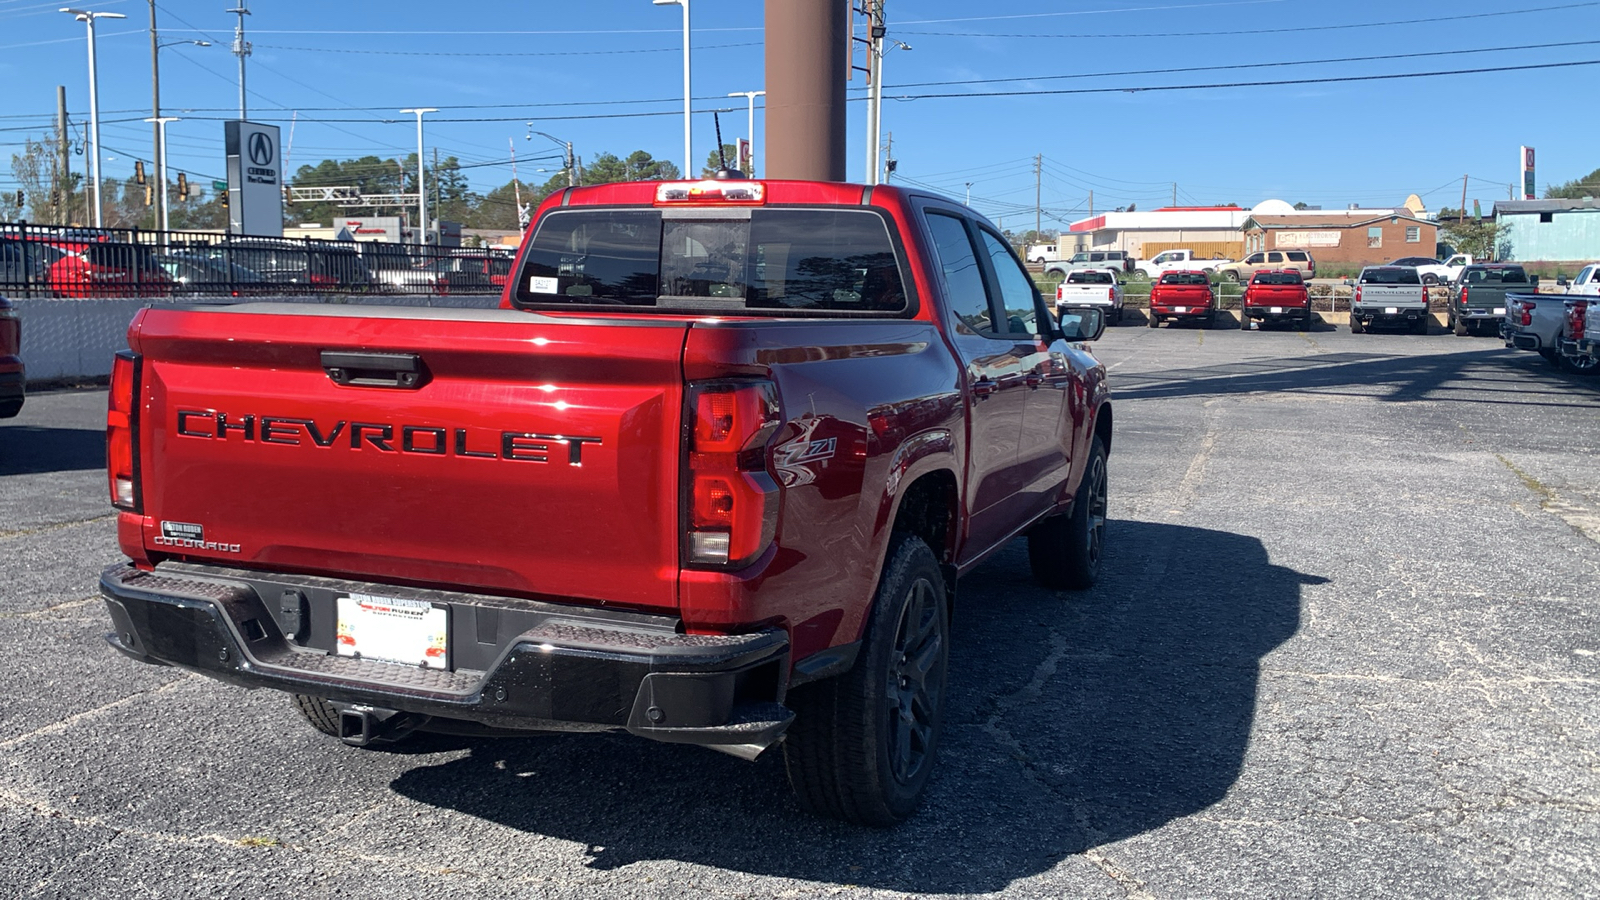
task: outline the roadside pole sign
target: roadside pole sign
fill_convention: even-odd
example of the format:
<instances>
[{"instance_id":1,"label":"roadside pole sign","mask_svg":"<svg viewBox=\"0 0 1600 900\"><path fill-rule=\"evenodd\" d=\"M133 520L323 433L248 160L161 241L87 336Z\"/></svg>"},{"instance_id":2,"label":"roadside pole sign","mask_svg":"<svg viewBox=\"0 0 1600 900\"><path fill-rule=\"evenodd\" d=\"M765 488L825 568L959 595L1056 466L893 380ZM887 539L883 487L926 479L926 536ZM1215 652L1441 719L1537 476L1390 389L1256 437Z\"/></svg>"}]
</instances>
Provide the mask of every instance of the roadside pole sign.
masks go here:
<instances>
[{"instance_id":1,"label":"roadside pole sign","mask_svg":"<svg viewBox=\"0 0 1600 900\"><path fill-rule=\"evenodd\" d=\"M283 233L283 203L281 178L280 129L276 126L239 121L224 122L227 160L227 189L229 196L229 233L281 237Z\"/></svg>"},{"instance_id":2,"label":"roadside pole sign","mask_svg":"<svg viewBox=\"0 0 1600 900\"><path fill-rule=\"evenodd\" d=\"M219 192L226 191L229 189L229 185L227 181L212 180L212 189Z\"/></svg>"},{"instance_id":3,"label":"roadside pole sign","mask_svg":"<svg viewBox=\"0 0 1600 900\"><path fill-rule=\"evenodd\" d=\"M1523 199L1528 200L1536 199L1535 160L1535 151L1533 147L1523 146L1520 148L1521 178L1524 195Z\"/></svg>"}]
</instances>

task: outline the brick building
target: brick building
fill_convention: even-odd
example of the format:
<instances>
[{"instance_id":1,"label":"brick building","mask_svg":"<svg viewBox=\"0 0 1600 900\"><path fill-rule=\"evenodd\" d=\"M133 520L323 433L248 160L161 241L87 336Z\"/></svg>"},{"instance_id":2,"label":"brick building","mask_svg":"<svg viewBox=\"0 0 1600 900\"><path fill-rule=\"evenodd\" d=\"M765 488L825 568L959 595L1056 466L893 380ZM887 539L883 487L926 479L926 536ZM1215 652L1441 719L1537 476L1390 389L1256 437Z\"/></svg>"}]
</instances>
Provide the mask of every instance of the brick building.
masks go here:
<instances>
[{"instance_id":1,"label":"brick building","mask_svg":"<svg viewBox=\"0 0 1600 900\"><path fill-rule=\"evenodd\" d=\"M1410 209L1401 207L1390 209L1367 208L1328 212L1303 211L1290 214L1252 214L1243 225L1246 253L1276 249L1301 249L1310 251L1319 264L1354 266L1381 264L1397 258L1415 256L1433 257L1437 248L1437 223L1415 216Z\"/></svg>"}]
</instances>

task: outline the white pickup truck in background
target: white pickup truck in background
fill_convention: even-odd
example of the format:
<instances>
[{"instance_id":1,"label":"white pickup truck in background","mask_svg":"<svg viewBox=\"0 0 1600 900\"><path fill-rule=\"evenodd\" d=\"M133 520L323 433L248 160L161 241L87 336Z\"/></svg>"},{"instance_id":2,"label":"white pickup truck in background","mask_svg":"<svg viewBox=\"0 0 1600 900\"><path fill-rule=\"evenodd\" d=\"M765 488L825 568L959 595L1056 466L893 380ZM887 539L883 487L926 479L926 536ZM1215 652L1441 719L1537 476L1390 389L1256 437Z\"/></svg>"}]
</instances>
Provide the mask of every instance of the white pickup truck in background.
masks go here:
<instances>
[{"instance_id":1,"label":"white pickup truck in background","mask_svg":"<svg viewBox=\"0 0 1600 900\"><path fill-rule=\"evenodd\" d=\"M1124 302L1124 292L1114 269L1078 269L1068 273L1062 283L1057 287L1056 300L1057 315L1064 308L1091 306L1106 309L1108 324L1121 324Z\"/></svg>"},{"instance_id":2,"label":"white pickup truck in background","mask_svg":"<svg viewBox=\"0 0 1600 900\"><path fill-rule=\"evenodd\" d=\"M1565 295L1600 296L1600 263L1590 263L1583 268L1570 283L1560 279L1556 284L1565 286Z\"/></svg>"},{"instance_id":3,"label":"white pickup truck in background","mask_svg":"<svg viewBox=\"0 0 1600 900\"><path fill-rule=\"evenodd\" d=\"M1228 258L1200 259L1189 249L1174 249L1161 252L1151 259L1137 264L1136 271L1142 272L1152 280L1158 279L1160 275L1168 271L1203 271L1211 275L1220 266L1234 261Z\"/></svg>"}]
</instances>

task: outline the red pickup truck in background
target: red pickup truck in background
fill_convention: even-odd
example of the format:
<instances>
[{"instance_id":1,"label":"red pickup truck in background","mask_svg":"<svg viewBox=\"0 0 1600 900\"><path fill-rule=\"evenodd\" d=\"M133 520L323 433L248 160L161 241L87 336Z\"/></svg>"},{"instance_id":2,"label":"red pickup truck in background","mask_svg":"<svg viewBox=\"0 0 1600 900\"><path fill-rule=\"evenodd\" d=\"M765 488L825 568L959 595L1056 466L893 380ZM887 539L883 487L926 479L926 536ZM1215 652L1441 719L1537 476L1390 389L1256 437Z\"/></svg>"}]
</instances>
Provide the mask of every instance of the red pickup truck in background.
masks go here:
<instances>
[{"instance_id":1,"label":"red pickup truck in background","mask_svg":"<svg viewBox=\"0 0 1600 900\"><path fill-rule=\"evenodd\" d=\"M0 418L11 418L19 414L24 404L25 394L25 367L20 357L20 339L21 323L10 300L0 296Z\"/></svg>"},{"instance_id":2,"label":"red pickup truck in background","mask_svg":"<svg viewBox=\"0 0 1600 900\"><path fill-rule=\"evenodd\" d=\"M1300 273L1294 270L1275 270L1271 271L1257 271L1251 278L1241 299L1240 316L1240 330L1249 330L1252 322L1258 320L1263 323L1294 322L1304 331L1311 331L1312 314L1309 291Z\"/></svg>"},{"instance_id":3,"label":"red pickup truck in background","mask_svg":"<svg viewBox=\"0 0 1600 900\"><path fill-rule=\"evenodd\" d=\"M1208 272L1193 270L1164 272L1151 288L1148 324L1150 328L1157 328L1163 320L1185 320L1198 321L1204 329L1211 327L1214 322L1217 309L1215 294L1211 286Z\"/></svg>"},{"instance_id":4,"label":"red pickup truck in background","mask_svg":"<svg viewBox=\"0 0 1600 900\"><path fill-rule=\"evenodd\" d=\"M498 310L250 304L141 311L114 366L108 417L109 485L126 562L102 574L115 648L136 659L179 666L238 685L285 690L313 726L358 746L420 728L505 733L612 730L754 757L783 738L788 774L802 805L817 813L880 826L908 817L920 799L939 744L956 579L1023 534L1034 576L1053 589L1089 588L1102 567L1112 413L1104 369L1082 343L1100 336L1104 311L1066 309L1056 322L1015 253L994 226L953 200L896 186L733 180L623 184L562 190L540 206Z\"/></svg>"}]
</instances>

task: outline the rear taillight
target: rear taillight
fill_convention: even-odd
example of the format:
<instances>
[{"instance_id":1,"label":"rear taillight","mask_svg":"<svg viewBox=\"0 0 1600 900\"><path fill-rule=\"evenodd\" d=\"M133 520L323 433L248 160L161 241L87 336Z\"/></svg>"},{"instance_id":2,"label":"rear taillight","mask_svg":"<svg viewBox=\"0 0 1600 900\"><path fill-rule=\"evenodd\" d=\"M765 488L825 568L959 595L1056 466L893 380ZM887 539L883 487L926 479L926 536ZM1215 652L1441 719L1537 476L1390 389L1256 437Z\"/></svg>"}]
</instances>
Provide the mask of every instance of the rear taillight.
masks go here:
<instances>
[{"instance_id":1,"label":"rear taillight","mask_svg":"<svg viewBox=\"0 0 1600 900\"><path fill-rule=\"evenodd\" d=\"M1579 302L1574 304L1569 317L1569 329L1571 338L1575 341L1584 339L1586 331L1586 318L1588 302Z\"/></svg>"},{"instance_id":2,"label":"rear taillight","mask_svg":"<svg viewBox=\"0 0 1600 900\"><path fill-rule=\"evenodd\" d=\"M1362 296L1362 290L1359 285L1354 289L1353 302L1357 303L1361 302Z\"/></svg>"},{"instance_id":3,"label":"rear taillight","mask_svg":"<svg viewBox=\"0 0 1600 900\"><path fill-rule=\"evenodd\" d=\"M1534 304L1526 301L1517 301L1515 307L1515 311L1519 318L1519 325L1525 327L1532 325L1533 311Z\"/></svg>"},{"instance_id":4,"label":"rear taillight","mask_svg":"<svg viewBox=\"0 0 1600 900\"><path fill-rule=\"evenodd\" d=\"M754 561L773 542L778 512L778 485L768 470L767 444L781 421L775 386L769 382L711 382L692 384L687 391L688 441L685 500L685 556L687 564L735 567Z\"/></svg>"},{"instance_id":5,"label":"rear taillight","mask_svg":"<svg viewBox=\"0 0 1600 900\"><path fill-rule=\"evenodd\" d=\"M108 476L112 506L126 511L142 512L142 504L137 453L139 418L138 402L139 392L140 358L129 351L119 351L115 357L110 386L107 420Z\"/></svg>"},{"instance_id":6,"label":"rear taillight","mask_svg":"<svg viewBox=\"0 0 1600 900\"><path fill-rule=\"evenodd\" d=\"M1460 300L1464 306L1469 300L1469 296L1470 290L1469 286L1463 286L1461 291Z\"/></svg>"},{"instance_id":7,"label":"rear taillight","mask_svg":"<svg viewBox=\"0 0 1600 900\"><path fill-rule=\"evenodd\" d=\"M1064 293L1064 281L1063 284L1058 286L1056 295L1056 299L1059 300L1063 299Z\"/></svg>"}]
</instances>

